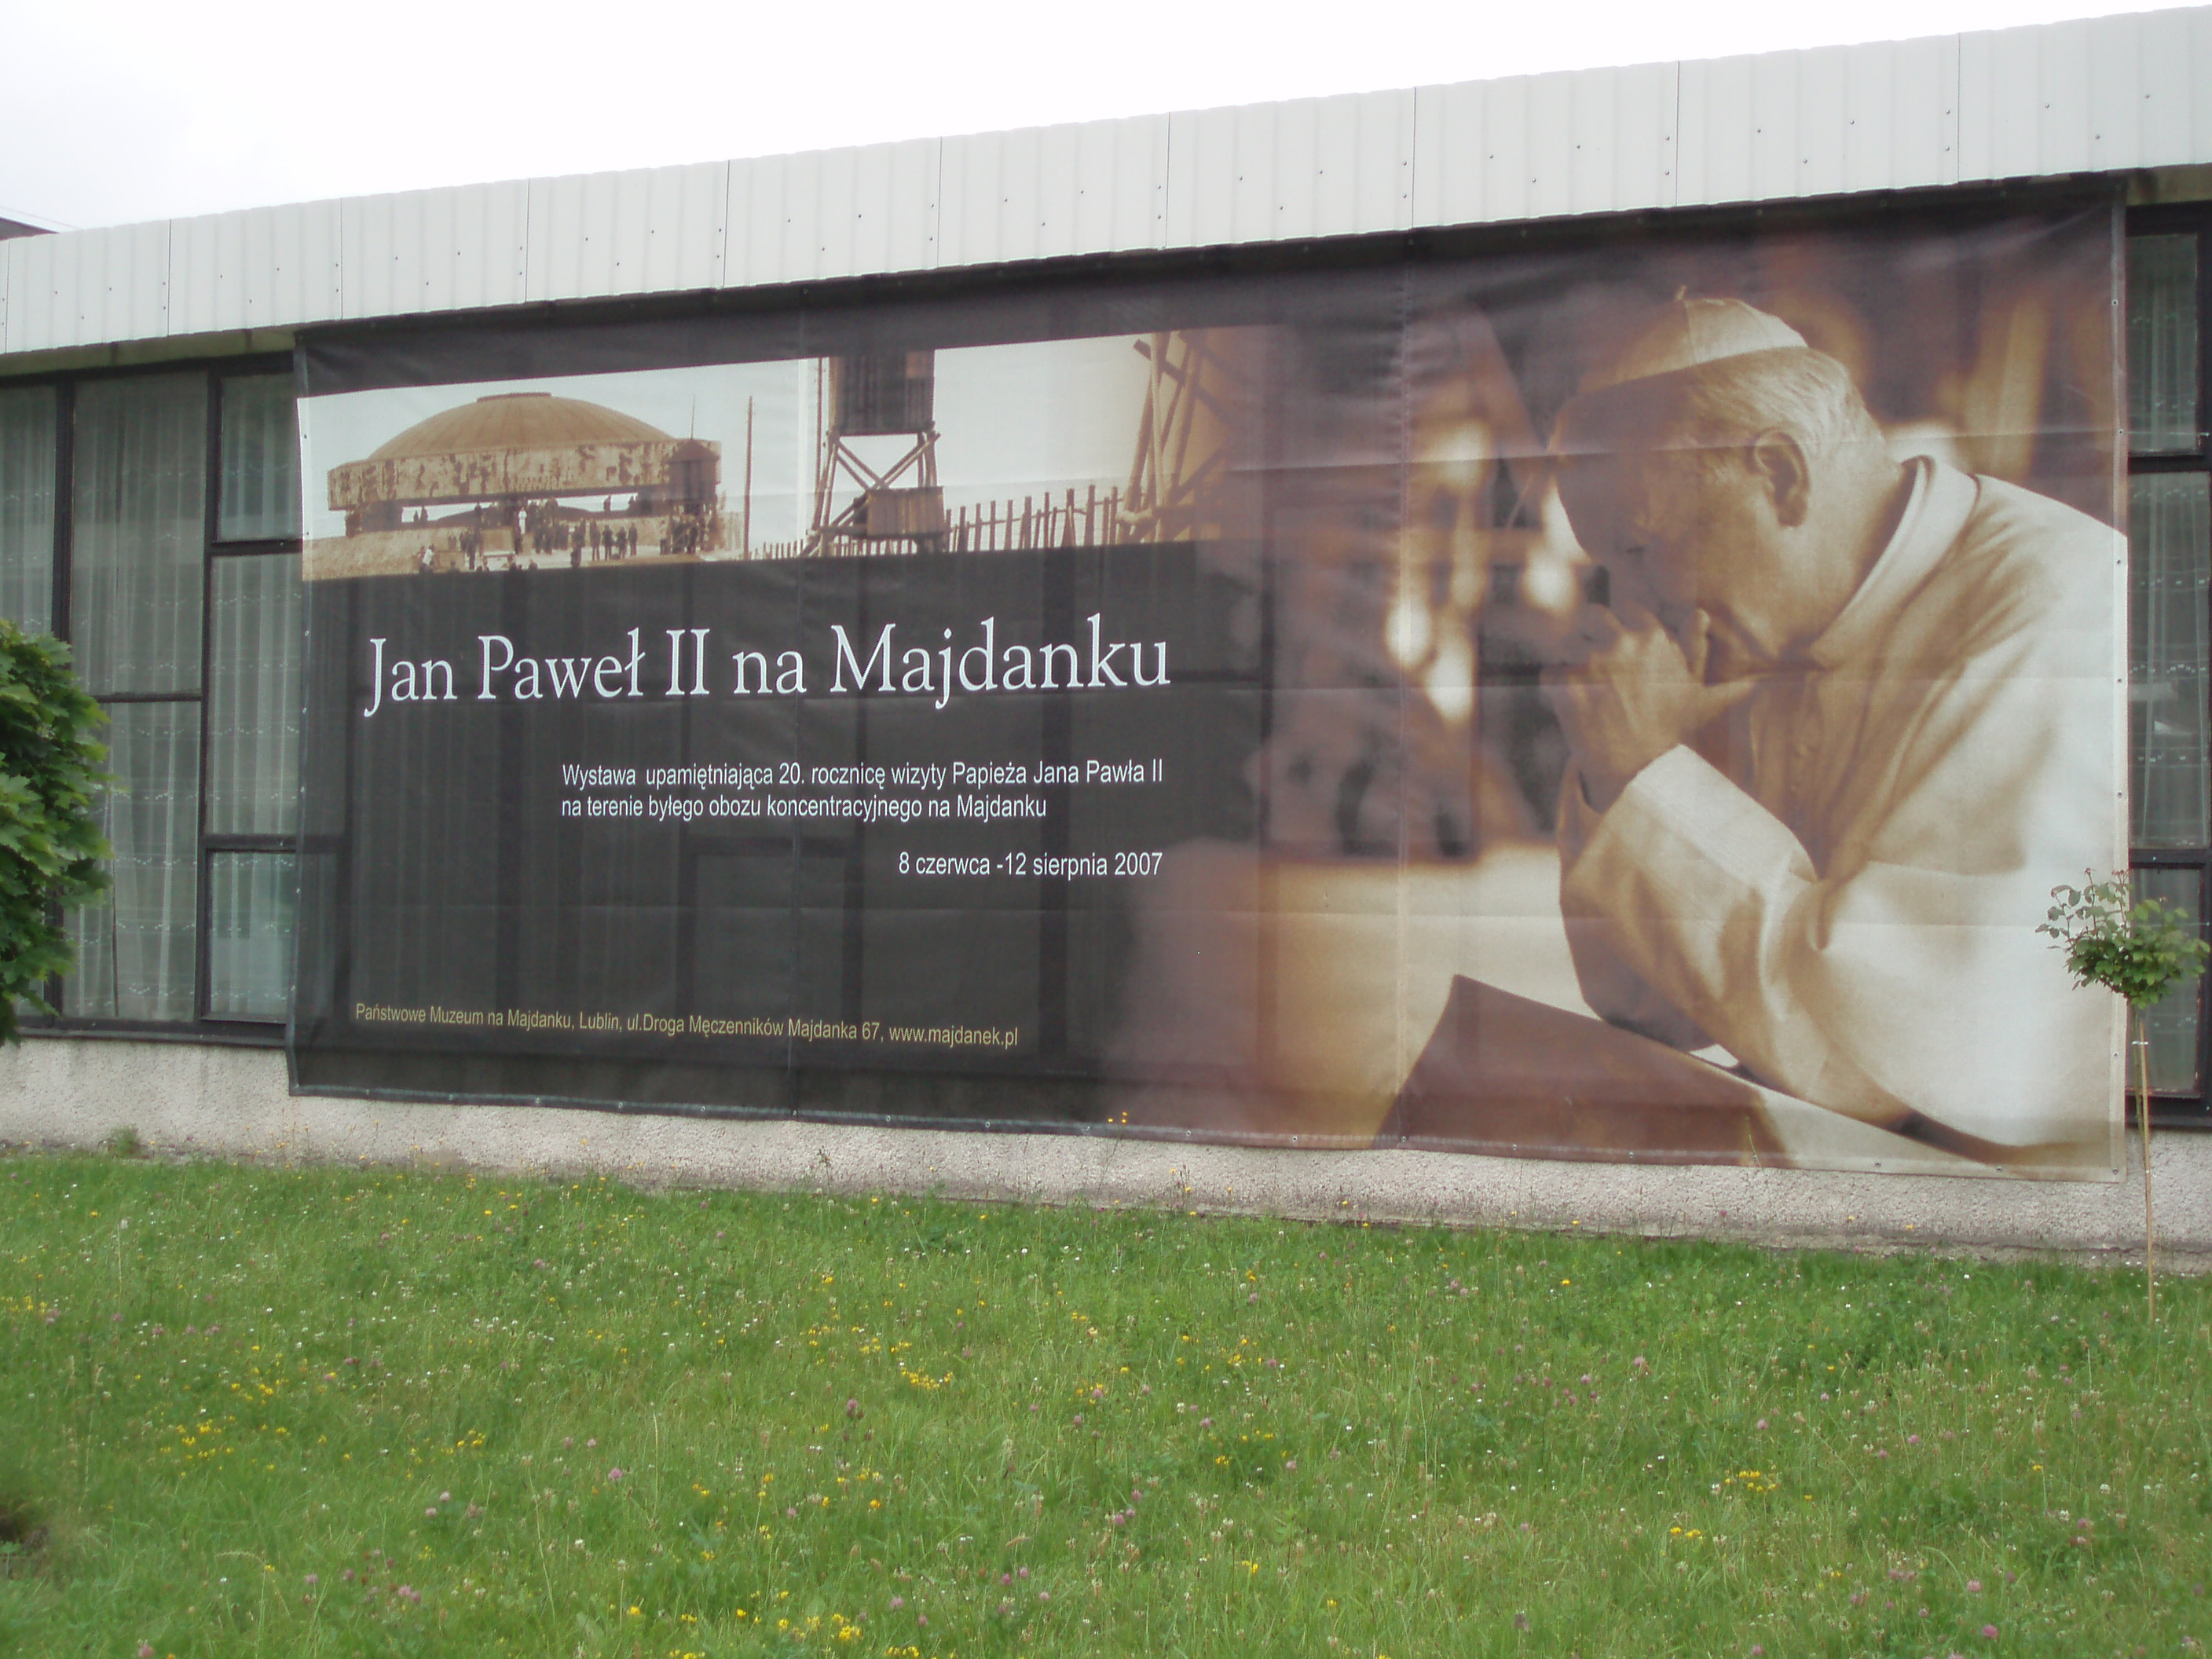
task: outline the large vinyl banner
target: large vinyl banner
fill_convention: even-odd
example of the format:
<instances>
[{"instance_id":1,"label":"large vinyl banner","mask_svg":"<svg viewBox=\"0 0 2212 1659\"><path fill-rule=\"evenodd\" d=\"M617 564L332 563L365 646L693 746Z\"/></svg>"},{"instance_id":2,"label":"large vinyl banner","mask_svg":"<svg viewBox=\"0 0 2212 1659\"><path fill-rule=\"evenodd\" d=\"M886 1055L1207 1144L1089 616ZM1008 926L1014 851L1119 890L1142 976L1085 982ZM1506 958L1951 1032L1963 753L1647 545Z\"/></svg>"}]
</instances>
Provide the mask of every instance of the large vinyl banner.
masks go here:
<instances>
[{"instance_id":1,"label":"large vinyl banner","mask_svg":"<svg viewBox=\"0 0 2212 1659\"><path fill-rule=\"evenodd\" d=\"M2118 1126L2116 1012L2035 934L2053 885L2124 863L2124 634L2117 468L2117 210L2081 204L1523 240L1472 252L1397 245L1352 261L1109 268L550 321L328 334L304 347L310 640L293 1064L301 1089L1662 1161L2110 1176Z\"/></svg>"}]
</instances>

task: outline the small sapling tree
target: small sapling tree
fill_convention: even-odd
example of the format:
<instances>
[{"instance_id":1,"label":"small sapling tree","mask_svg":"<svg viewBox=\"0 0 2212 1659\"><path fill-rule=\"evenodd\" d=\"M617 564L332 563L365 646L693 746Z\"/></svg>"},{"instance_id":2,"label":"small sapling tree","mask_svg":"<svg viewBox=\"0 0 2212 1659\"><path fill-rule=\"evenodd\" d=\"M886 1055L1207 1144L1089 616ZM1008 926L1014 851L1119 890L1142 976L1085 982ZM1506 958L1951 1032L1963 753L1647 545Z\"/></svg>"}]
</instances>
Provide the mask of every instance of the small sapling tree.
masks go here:
<instances>
[{"instance_id":1,"label":"small sapling tree","mask_svg":"<svg viewBox=\"0 0 2212 1659\"><path fill-rule=\"evenodd\" d=\"M106 717L72 673L69 647L51 635L27 635L13 623L0 618L0 1041L17 1042L19 1005L51 1012L43 994L48 980L70 968L73 952L59 917L62 907L91 901L109 884L102 864L110 852L96 822L97 799L109 780L102 769L106 751L92 736Z\"/></svg>"},{"instance_id":2,"label":"small sapling tree","mask_svg":"<svg viewBox=\"0 0 2212 1659\"><path fill-rule=\"evenodd\" d=\"M2106 882L2055 888L2046 921L2037 929L2064 951L2068 968L2077 986L2100 985L2121 995L2131 1012L2137 1066L2139 1121L2142 1127L2145 1212L2147 1303L2149 1319L2155 1321L2154 1240L2150 1164L2150 1097L2148 1060L2148 1018L2150 1009L2175 987L2202 974L2212 950L2172 907L2158 898L2136 896L2124 872Z\"/></svg>"}]
</instances>

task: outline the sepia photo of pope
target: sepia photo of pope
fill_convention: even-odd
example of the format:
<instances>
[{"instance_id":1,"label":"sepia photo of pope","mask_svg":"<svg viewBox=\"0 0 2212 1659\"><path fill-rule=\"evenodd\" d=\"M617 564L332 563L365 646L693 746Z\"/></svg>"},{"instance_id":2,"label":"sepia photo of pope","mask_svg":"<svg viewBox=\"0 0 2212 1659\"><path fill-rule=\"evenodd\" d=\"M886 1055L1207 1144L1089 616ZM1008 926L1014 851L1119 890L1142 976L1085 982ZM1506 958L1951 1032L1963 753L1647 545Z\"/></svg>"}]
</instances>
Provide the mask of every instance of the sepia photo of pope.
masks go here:
<instances>
[{"instance_id":1,"label":"sepia photo of pope","mask_svg":"<svg viewBox=\"0 0 2212 1659\"><path fill-rule=\"evenodd\" d=\"M1565 405L1552 438L1560 499L1577 539L1601 572L1543 684L1571 757L1558 819L1561 900L1575 972L1589 1005L1607 1021L1688 1052L1718 1045L1756 1082L1826 1109L1980 1158L2024 1164L2097 1139L2110 1116L2110 1000L2071 988L2059 957L2033 933L2054 884L2111 868L2117 853L2116 532L2066 505L1929 456L1897 459L1844 368L1779 319L1739 301L1679 297Z\"/></svg>"}]
</instances>

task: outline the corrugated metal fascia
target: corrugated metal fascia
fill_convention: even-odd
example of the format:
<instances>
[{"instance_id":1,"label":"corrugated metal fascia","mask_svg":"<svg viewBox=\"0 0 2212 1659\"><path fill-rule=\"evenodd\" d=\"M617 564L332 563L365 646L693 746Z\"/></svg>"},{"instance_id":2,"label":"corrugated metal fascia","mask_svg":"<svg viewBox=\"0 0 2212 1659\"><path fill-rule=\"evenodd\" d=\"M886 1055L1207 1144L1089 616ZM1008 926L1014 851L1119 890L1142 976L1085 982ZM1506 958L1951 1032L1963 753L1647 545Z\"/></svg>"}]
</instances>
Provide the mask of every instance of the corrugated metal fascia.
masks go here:
<instances>
[{"instance_id":1,"label":"corrugated metal fascia","mask_svg":"<svg viewBox=\"0 0 2212 1659\"><path fill-rule=\"evenodd\" d=\"M126 339L158 337L167 333L170 222L160 222L11 240L9 352L13 353Z\"/></svg>"},{"instance_id":2,"label":"corrugated metal fascia","mask_svg":"<svg viewBox=\"0 0 2212 1659\"><path fill-rule=\"evenodd\" d=\"M2212 8L2195 8L1966 34L1960 38L1961 177L1994 179L2090 171L2119 171L2212 161Z\"/></svg>"},{"instance_id":3,"label":"corrugated metal fascia","mask_svg":"<svg viewBox=\"0 0 2212 1659\"><path fill-rule=\"evenodd\" d=\"M1691 62L1681 65L1680 204L1705 204L1786 199L1861 191L1919 188L1957 181L1957 41L1952 36Z\"/></svg>"},{"instance_id":4,"label":"corrugated metal fascia","mask_svg":"<svg viewBox=\"0 0 2212 1659\"><path fill-rule=\"evenodd\" d=\"M1421 87L1416 91L1413 223L1423 228L1486 223L1534 217L1664 207L1675 202L1679 65L1664 64Z\"/></svg>"},{"instance_id":5,"label":"corrugated metal fascia","mask_svg":"<svg viewBox=\"0 0 2212 1659\"><path fill-rule=\"evenodd\" d=\"M2212 162L2212 6L1954 36L1472 82L680 167L416 191L20 239L0 244L0 353L24 353L356 319L996 264L1068 256L1251 243L1692 204L1725 204Z\"/></svg>"},{"instance_id":6,"label":"corrugated metal fascia","mask_svg":"<svg viewBox=\"0 0 2212 1659\"><path fill-rule=\"evenodd\" d=\"M340 205L336 200L170 221L168 335L179 336L296 325L332 319L340 314Z\"/></svg>"},{"instance_id":7,"label":"corrugated metal fascia","mask_svg":"<svg viewBox=\"0 0 2212 1659\"><path fill-rule=\"evenodd\" d=\"M1274 241L1406 229L1413 225L1416 93L1404 90L1175 113L1169 121L1165 246L1182 247Z\"/></svg>"},{"instance_id":8,"label":"corrugated metal fascia","mask_svg":"<svg viewBox=\"0 0 2212 1659\"><path fill-rule=\"evenodd\" d=\"M730 162L716 162L529 180L525 290L531 301L556 301L715 289L722 284L726 252Z\"/></svg>"},{"instance_id":9,"label":"corrugated metal fascia","mask_svg":"<svg viewBox=\"0 0 2212 1659\"><path fill-rule=\"evenodd\" d=\"M340 203L340 316L347 319L519 305L527 299L526 267L529 187L526 180L349 198Z\"/></svg>"},{"instance_id":10,"label":"corrugated metal fascia","mask_svg":"<svg viewBox=\"0 0 2212 1659\"><path fill-rule=\"evenodd\" d=\"M941 140L931 139L740 161L729 164L729 252L724 265L723 286L744 287L933 269L938 260Z\"/></svg>"},{"instance_id":11,"label":"corrugated metal fascia","mask_svg":"<svg viewBox=\"0 0 2212 1659\"><path fill-rule=\"evenodd\" d=\"M940 145L938 266L945 268L1158 248L1166 243L1170 117L1158 115L947 138Z\"/></svg>"}]
</instances>

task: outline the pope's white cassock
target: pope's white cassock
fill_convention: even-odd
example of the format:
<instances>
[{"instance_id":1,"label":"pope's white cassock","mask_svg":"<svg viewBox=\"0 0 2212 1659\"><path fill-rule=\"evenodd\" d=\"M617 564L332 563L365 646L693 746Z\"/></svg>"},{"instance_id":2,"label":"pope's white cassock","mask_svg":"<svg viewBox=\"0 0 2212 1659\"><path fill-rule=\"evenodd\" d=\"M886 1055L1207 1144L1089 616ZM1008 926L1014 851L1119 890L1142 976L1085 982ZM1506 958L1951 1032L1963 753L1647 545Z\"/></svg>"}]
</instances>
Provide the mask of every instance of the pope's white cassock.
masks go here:
<instances>
[{"instance_id":1,"label":"pope's white cassock","mask_svg":"<svg viewBox=\"0 0 2212 1659\"><path fill-rule=\"evenodd\" d=\"M2115 1002L2070 986L2061 954L2035 933L2056 884L2110 871L2118 857L2117 534L2085 515L2023 489L1922 459L1899 527L1852 599L1798 663L1780 668L1698 748L1678 746L1647 766L1601 816L1570 773L1561 806L1562 896L1575 963L1587 1000L1605 1018L1686 1049L1719 1043L1761 1083L1858 1119L1905 1128L1919 1119L2002 1148L2090 1142L2108 1125Z\"/></svg>"}]
</instances>

